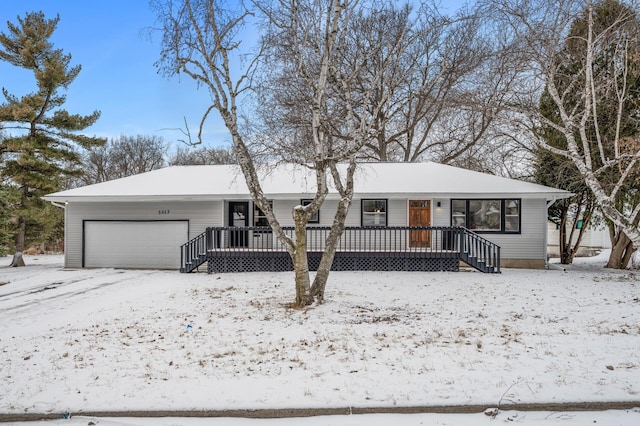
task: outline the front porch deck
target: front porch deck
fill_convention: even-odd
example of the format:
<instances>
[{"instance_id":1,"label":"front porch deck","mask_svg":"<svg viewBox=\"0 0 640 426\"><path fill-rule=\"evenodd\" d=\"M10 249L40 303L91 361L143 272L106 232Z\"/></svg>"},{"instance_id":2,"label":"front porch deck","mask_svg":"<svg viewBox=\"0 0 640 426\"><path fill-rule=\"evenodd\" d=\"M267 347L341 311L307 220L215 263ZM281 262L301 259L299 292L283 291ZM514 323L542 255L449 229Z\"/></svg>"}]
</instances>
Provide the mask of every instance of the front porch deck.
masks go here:
<instances>
[{"instance_id":1,"label":"front porch deck","mask_svg":"<svg viewBox=\"0 0 640 426\"><path fill-rule=\"evenodd\" d=\"M339 242L331 270L416 271L458 271L461 260L484 273L500 273L500 247L462 227L347 227ZM291 259L283 244L274 236L269 227L210 227L202 234L181 246L181 272L191 272L206 261L208 273L228 272L283 271L294 270ZM317 270L330 227L307 227L307 242L309 270ZM288 235L293 235L295 228L283 228Z\"/></svg>"}]
</instances>

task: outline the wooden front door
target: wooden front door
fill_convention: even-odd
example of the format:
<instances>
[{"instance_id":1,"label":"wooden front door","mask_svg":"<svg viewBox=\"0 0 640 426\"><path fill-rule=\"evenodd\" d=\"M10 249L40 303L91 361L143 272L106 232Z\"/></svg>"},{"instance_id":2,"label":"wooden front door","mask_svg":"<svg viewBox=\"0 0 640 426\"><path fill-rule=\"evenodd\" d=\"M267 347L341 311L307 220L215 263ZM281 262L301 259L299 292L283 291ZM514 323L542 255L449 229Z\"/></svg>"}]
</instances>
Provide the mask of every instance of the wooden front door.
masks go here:
<instances>
[{"instance_id":1,"label":"wooden front door","mask_svg":"<svg viewBox=\"0 0 640 426\"><path fill-rule=\"evenodd\" d=\"M430 221L431 214L430 207L430 200L409 200L409 226L413 227L430 226L431 222ZM409 233L409 243L410 247L430 247L431 231L426 229L424 230L411 230Z\"/></svg>"}]
</instances>

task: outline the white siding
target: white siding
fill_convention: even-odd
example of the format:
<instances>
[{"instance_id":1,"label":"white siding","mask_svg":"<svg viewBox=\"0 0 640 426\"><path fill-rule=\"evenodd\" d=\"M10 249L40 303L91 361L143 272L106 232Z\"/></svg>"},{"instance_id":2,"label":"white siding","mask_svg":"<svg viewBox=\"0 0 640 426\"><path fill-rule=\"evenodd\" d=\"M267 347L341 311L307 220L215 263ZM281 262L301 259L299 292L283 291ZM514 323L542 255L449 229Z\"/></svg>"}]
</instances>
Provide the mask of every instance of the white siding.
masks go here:
<instances>
[{"instance_id":1,"label":"white siding","mask_svg":"<svg viewBox=\"0 0 640 426\"><path fill-rule=\"evenodd\" d=\"M274 200L274 212L279 221L282 226L294 226L292 210L295 206L300 204L300 199L293 200ZM320 209L320 224L309 224L309 226L331 226L333 221L337 206L338 201L329 199L325 201ZM346 226L360 226L360 200L354 200L346 220Z\"/></svg>"},{"instance_id":2,"label":"white siding","mask_svg":"<svg viewBox=\"0 0 640 426\"><path fill-rule=\"evenodd\" d=\"M193 202L175 202L97 203L70 203L66 209L65 246L66 255L65 262L66 267L77 268L82 266L82 220L189 220L189 239L201 234L207 226L223 226L227 224L228 201ZM544 238L546 231L546 201L542 199L522 199L521 234L480 234L485 238L501 246L502 259L525 259L546 260L546 250ZM423 199L432 201L431 209L433 226L450 226L450 200L445 198L434 198L426 194L411 197L411 199ZM408 198L394 198L389 194L383 197L388 200L388 226L406 226L408 222ZM289 200L274 200L274 211L282 226L293 226L291 211L294 206L300 204L300 198ZM328 199L320 209L320 226L331 226L338 201L334 199ZM369 196L354 199L345 222L346 226L361 226L361 199ZM439 201L441 206L437 207Z\"/></svg>"},{"instance_id":3,"label":"white siding","mask_svg":"<svg viewBox=\"0 0 640 426\"><path fill-rule=\"evenodd\" d=\"M521 234L480 234L485 238L497 244L501 247L501 257L505 259L529 259L542 260L546 261L546 247L545 243L546 227L546 201L542 199L522 199L521 226Z\"/></svg>"},{"instance_id":4,"label":"white siding","mask_svg":"<svg viewBox=\"0 0 640 426\"><path fill-rule=\"evenodd\" d=\"M432 226L451 226L450 215L450 199L433 199L432 206ZM440 207L436 206L439 201L441 203Z\"/></svg>"},{"instance_id":5,"label":"white siding","mask_svg":"<svg viewBox=\"0 0 640 426\"><path fill-rule=\"evenodd\" d=\"M521 234L502 234L480 233L482 237L497 244L501 247L501 258L506 259L525 259L546 260L546 254L544 238L546 231L546 199L522 199L521 214ZM451 222L450 215L450 199L444 199L434 198L432 204L432 226L450 226ZM437 202L441 202L441 207L437 207Z\"/></svg>"},{"instance_id":6,"label":"white siding","mask_svg":"<svg viewBox=\"0 0 640 426\"><path fill-rule=\"evenodd\" d=\"M408 222L408 199L388 199L387 206L388 226L407 226Z\"/></svg>"},{"instance_id":7,"label":"white siding","mask_svg":"<svg viewBox=\"0 0 640 426\"><path fill-rule=\"evenodd\" d=\"M222 201L216 202L148 202L126 203L69 203L66 207L65 242L65 266L71 268L82 268L83 246L83 220L187 220L189 224L189 238L193 238L203 232L207 226L223 226L222 215Z\"/></svg>"},{"instance_id":8,"label":"white siding","mask_svg":"<svg viewBox=\"0 0 640 426\"><path fill-rule=\"evenodd\" d=\"M294 207L300 204L300 199L296 200L273 200L273 206L274 214L279 221L282 226L294 226L294 222L292 212Z\"/></svg>"}]
</instances>

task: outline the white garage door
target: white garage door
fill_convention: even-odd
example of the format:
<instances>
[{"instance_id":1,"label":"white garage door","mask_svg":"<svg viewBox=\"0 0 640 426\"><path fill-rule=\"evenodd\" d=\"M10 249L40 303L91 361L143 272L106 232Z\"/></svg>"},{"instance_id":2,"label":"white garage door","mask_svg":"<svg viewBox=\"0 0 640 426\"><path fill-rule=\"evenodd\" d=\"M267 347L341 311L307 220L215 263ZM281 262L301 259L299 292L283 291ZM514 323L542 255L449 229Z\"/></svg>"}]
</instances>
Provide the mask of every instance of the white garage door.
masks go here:
<instances>
[{"instance_id":1,"label":"white garage door","mask_svg":"<svg viewBox=\"0 0 640 426\"><path fill-rule=\"evenodd\" d=\"M86 221L84 228L84 267L146 268L161 269L178 269L180 265L180 246L188 241L188 221L115 221Z\"/></svg>"}]
</instances>

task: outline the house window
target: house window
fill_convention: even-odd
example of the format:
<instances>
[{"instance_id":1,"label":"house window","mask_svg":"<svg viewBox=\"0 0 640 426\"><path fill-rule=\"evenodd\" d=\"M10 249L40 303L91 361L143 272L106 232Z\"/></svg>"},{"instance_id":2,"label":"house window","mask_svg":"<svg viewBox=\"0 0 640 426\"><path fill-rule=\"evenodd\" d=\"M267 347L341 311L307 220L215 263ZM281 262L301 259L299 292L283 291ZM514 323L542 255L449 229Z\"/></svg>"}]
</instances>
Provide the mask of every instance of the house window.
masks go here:
<instances>
[{"instance_id":1,"label":"house window","mask_svg":"<svg viewBox=\"0 0 640 426\"><path fill-rule=\"evenodd\" d=\"M463 226L475 232L520 233L520 220L521 216L520 209L521 202L517 199L486 199L478 200L476 199L466 200L459 199L451 201L451 222L452 226Z\"/></svg>"},{"instance_id":2,"label":"house window","mask_svg":"<svg viewBox=\"0 0 640 426\"><path fill-rule=\"evenodd\" d=\"M260 208L254 202L253 222L253 226L256 227L268 227L270 226L266 217L266 216ZM273 201L268 201L270 207L273 207Z\"/></svg>"},{"instance_id":3,"label":"house window","mask_svg":"<svg viewBox=\"0 0 640 426\"><path fill-rule=\"evenodd\" d=\"M452 217L451 218L451 222L452 226L457 226L466 227L466 210L467 212L466 204L466 200L452 200L451 204L452 208L451 213Z\"/></svg>"},{"instance_id":4,"label":"house window","mask_svg":"<svg viewBox=\"0 0 640 426\"><path fill-rule=\"evenodd\" d=\"M387 199L364 199L360 202L362 206L361 210L362 214L361 222L363 227L376 226L387 226Z\"/></svg>"},{"instance_id":5,"label":"house window","mask_svg":"<svg viewBox=\"0 0 640 426\"><path fill-rule=\"evenodd\" d=\"M468 228L475 231L501 231L501 220L502 212L500 200L469 200L468 205L469 207L468 212Z\"/></svg>"},{"instance_id":6,"label":"house window","mask_svg":"<svg viewBox=\"0 0 640 426\"><path fill-rule=\"evenodd\" d=\"M308 223L317 224L320 222L319 219L319 210L309 218ZM310 204L314 200L310 199L303 199L302 198L301 203L302 206L306 206Z\"/></svg>"},{"instance_id":7,"label":"house window","mask_svg":"<svg viewBox=\"0 0 640 426\"><path fill-rule=\"evenodd\" d=\"M520 200L509 199L504 201L505 207L505 232L520 232Z\"/></svg>"}]
</instances>

